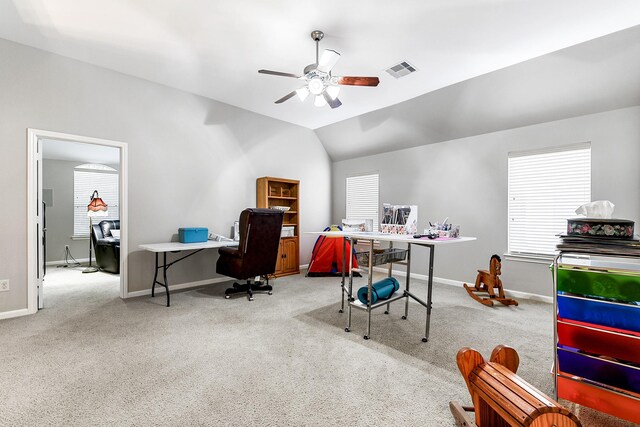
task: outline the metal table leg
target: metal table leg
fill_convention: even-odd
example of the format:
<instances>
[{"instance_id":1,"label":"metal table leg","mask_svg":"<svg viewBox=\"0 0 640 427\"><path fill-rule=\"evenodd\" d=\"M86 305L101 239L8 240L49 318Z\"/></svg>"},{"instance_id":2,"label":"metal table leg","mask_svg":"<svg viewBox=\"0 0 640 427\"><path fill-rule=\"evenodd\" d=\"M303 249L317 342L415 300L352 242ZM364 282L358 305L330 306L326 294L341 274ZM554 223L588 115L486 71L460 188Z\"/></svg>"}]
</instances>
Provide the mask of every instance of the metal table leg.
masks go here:
<instances>
[{"instance_id":1,"label":"metal table leg","mask_svg":"<svg viewBox=\"0 0 640 427\"><path fill-rule=\"evenodd\" d=\"M153 284L152 289L152 297L156 296L155 295L155 288L156 284L164 287L166 291L167 302L166 306L169 307L170 305L170 293L168 283L167 274L167 270L174 264L204 250L205 249L197 249L190 253L167 264L167 252L163 252L163 264L159 266L158 257L158 252L155 253L155 271ZM158 276L158 272L159 268L163 270L163 279L164 283L157 280Z\"/></svg>"},{"instance_id":2,"label":"metal table leg","mask_svg":"<svg viewBox=\"0 0 640 427\"><path fill-rule=\"evenodd\" d=\"M406 265L406 278L405 293L407 297L405 300L405 314L401 318L405 320L408 318L409 299L410 293L410 275L411 253L411 244L408 244L407 248Z\"/></svg>"},{"instance_id":3,"label":"metal table leg","mask_svg":"<svg viewBox=\"0 0 640 427\"><path fill-rule=\"evenodd\" d=\"M167 305L165 306L169 307L170 305L170 293L168 285L167 274L167 270L168 268L166 260L166 252L164 252L163 255L163 259L164 263L163 268L163 274L164 286L166 290Z\"/></svg>"},{"instance_id":4,"label":"metal table leg","mask_svg":"<svg viewBox=\"0 0 640 427\"><path fill-rule=\"evenodd\" d=\"M343 250L342 271L341 288L342 292L341 307L339 311L339 313L343 313L344 311L345 295L345 283L346 253L346 247L347 237L343 238ZM351 252L349 255L351 256Z\"/></svg>"},{"instance_id":5,"label":"metal table leg","mask_svg":"<svg viewBox=\"0 0 640 427\"><path fill-rule=\"evenodd\" d=\"M367 340L370 338L371 332L371 315L372 309L371 305L372 297L372 292L373 260L373 239L370 242L369 254L368 271L368 287L367 310L367 332L365 336L364 334L364 339Z\"/></svg>"},{"instance_id":6,"label":"metal table leg","mask_svg":"<svg viewBox=\"0 0 640 427\"><path fill-rule=\"evenodd\" d=\"M152 297L155 297L155 288L156 284L164 287L166 291L167 301L167 307L171 306L170 305L170 295L167 278L167 270L170 265L167 265L167 258L166 260L167 253L163 251L163 264L159 266L158 257L159 253L157 251L155 254L155 271L153 284L152 289ZM164 283L157 280L158 272L159 268L163 270L163 279Z\"/></svg>"},{"instance_id":7,"label":"metal table leg","mask_svg":"<svg viewBox=\"0 0 640 427\"><path fill-rule=\"evenodd\" d=\"M429 337L430 321L431 312L432 308L432 293L433 277L434 255L434 246L428 246L430 251L429 262L428 288L427 299L427 315L426 320L425 335L422 340L423 342L427 342Z\"/></svg>"},{"instance_id":8,"label":"metal table leg","mask_svg":"<svg viewBox=\"0 0 640 427\"><path fill-rule=\"evenodd\" d=\"M167 258L166 260L167 253L163 251L163 264L160 266L158 262L158 257L159 253L157 251L155 254L155 271L153 284L152 289L152 297L155 297L155 288L156 284L164 287L166 291L167 301L167 307L171 306L170 305L170 294L168 285L167 274L167 270L171 264L167 265ZM157 280L158 272L159 268L163 270L163 279L164 283Z\"/></svg>"},{"instance_id":9,"label":"metal table leg","mask_svg":"<svg viewBox=\"0 0 640 427\"><path fill-rule=\"evenodd\" d=\"M152 290L151 296L154 297L155 295L155 288L157 282L158 284L157 278L159 265L158 267L158 252L156 252L155 255L155 272L153 281Z\"/></svg>"},{"instance_id":10,"label":"metal table leg","mask_svg":"<svg viewBox=\"0 0 640 427\"><path fill-rule=\"evenodd\" d=\"M346 332L350 332L351 328L352 320L352 308L351 304L353 297L352 298L353 292L353 256L349 256L349 279L348 290L349 288L348 297L348 321L347 326L345 329ZM353 245L353 241L349 240L351 246ZM346 244L342 250L346 251ZM343 257L347 255L343 252Z\"/></svg>"},{"instance_id":11,"label":"metal table leg","mask_svg":"<svg viewBox=\"0 0 640 427\"><path fill-rule=\"evenodd\" d=\"M392 276L393 263L389 263L387 269L387 276L388 278ZM386 305L386 309L384 313L385 314L389 314L390 312L390 303L387 303ZM390 242L389 245L389 249L392 249L393 247L393 242Z\"/></svg>"}]
</instances>

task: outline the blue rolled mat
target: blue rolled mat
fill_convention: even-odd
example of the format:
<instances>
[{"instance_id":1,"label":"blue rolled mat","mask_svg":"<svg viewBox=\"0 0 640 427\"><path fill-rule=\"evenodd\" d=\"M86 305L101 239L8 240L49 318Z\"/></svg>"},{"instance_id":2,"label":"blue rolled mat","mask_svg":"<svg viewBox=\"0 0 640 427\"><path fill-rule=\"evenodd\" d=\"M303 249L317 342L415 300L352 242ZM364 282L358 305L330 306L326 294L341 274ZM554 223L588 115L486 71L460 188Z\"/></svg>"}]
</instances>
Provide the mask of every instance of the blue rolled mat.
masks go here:
<instances>
[{"instance_id":1,"label":"blue rolled mat","mask_svg":"<svg viewBox=\"0 0 640 427\"><path fill-rule=\"evenodd\" d=\"M389 277L372 284L372 300L371 304L375 304L378 300L382 300L390 298L392 294L399 289L399 282L393 277ZM360 288L357 293L358 298L363 304L367 304L368 290L367 286Z\"/></svg>"}]
</instances>

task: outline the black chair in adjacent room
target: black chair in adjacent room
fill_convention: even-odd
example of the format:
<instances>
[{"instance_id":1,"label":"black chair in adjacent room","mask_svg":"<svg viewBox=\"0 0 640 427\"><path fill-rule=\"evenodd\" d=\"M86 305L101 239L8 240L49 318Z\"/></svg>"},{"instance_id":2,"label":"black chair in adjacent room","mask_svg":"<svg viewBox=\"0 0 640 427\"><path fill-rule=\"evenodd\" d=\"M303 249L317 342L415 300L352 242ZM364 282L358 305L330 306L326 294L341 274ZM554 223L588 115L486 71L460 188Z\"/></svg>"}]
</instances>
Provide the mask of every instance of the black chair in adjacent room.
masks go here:
<instances>
[{"instance_id":1,"label":"black chair in adjacent room","mask_svg":"<svg viewBox=\"0 0 640 427\"><path fill-rule=\"evenodd\" d=\"M103 271L118 274L120 265L120 239L113 237L111 230L120 230L120 220L104 220L97 224L92 224L92 237L96 262L98 268Z\"/></svg>"},{"instance_id":2,"label":"black chair in adjacent room","mask_svg":"<svg viewBox=\"0 0 640 427\"><path fill-rule=\"evenodd\" d=\"M234 283L233 287L225 290L225 299L236 293L246 293L249 300L253 300L253 292L260 291L271 293L272 289L268 282L268 276L275 272L283 221L283 212L273 209L248 208L241 212L239 223L239 244L237 248L223 247L219 249L219 258L216 265L216 273L247 281L242 284ZM255 277L265 277L264 285L260 280L254 281Z\"/></svg>"}]
</instances>

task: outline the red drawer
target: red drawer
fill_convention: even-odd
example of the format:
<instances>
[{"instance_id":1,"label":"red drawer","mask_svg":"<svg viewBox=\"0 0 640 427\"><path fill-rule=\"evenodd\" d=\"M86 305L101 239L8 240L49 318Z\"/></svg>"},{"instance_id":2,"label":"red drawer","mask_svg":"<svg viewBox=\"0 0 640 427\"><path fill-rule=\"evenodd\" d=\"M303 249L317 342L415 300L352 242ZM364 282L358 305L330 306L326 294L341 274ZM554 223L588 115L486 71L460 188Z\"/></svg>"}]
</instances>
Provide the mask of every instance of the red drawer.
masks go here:
<instances>
[{"instance_id":1,"label":"red drawer","mask_svg":"<svg viewBox=\"0 0 640 427\"><path fill-rule=\"evenodd\" d=\"M582 350L588 353L612 357L624 361L640 364L640 334L636 332L626 331L614 328L608 328L597 325L570 320L558 319L557 326L558 340L558 344Z\"/></svg>"},{"instance_id":2,"label":"red drawer","mask_svg":"<svg viewBox=\"0 0 640 427\"><path fill-rule=\"evenodd\" d=\"M567 374L562 374L558 376L558 397L610 414L616 417L640 424L640 395L619 393L561 376Z\"/></svg>"}]
</instances>

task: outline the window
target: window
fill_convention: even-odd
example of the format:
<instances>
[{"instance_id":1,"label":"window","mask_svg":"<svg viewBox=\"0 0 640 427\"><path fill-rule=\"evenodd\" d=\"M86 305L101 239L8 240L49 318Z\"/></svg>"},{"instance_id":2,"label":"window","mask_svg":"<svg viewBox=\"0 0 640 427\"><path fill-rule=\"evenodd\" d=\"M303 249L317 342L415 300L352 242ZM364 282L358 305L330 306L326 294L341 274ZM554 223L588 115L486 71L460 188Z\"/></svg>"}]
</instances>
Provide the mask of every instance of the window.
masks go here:
<instances>
[{"instance_id":1,"label":"window","mask_svg":"<svg viewBox=\"0 0 640 427\"><path fill-rule=\"evenodd\" d=\"M557 234L566 232L566 219L576 216L575 209L581 205L590 202L591 194L591 161L590 142L575 145L536 151L509 153L508 166L508 250L511 255L552 255L556 252L555 247L558 242Z\"/></svg>"},{"instance_id":2,"label":"window","mask_svg":"<svg viewBox=\"0 0 640 427\"><path fill-rule=\"evenodd\" d=\"M108 206L108 215L104 217L94 218L94 222L106 219L119 219L119 207L118 172L114 169L104 165L94 164L85 164L76 167L74 170L74 237L88 237L90 225L89 218L87 214L87 208L94 190L98 191L99 195Z\"/></svg>"},{"instance_id":3,"label":"window","mask_svg":"<svg viewBox=\"0 0 640 427\"><path fill-rule=\"evenodd\" d=\"M379 174L364 175L356 176L346 178L346 219L371 219L373 222L373 231L378 231L379 223Z\"/></svg>"}]
</instances>

